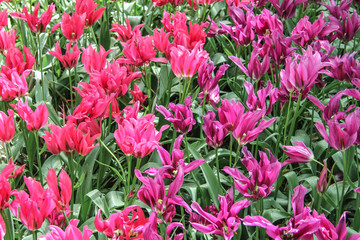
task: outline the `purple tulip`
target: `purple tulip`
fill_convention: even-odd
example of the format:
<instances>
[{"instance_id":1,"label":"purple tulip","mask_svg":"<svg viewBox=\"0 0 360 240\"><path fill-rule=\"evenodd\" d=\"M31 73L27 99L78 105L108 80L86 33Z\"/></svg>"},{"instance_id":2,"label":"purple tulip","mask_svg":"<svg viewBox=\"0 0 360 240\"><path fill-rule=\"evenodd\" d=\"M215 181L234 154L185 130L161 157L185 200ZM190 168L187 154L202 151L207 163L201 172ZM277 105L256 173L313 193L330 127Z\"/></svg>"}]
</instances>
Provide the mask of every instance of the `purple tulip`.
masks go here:
<instances>
[{"instance_id":1,"label":"purple tulip","mask_svg":"<svg viewBox=\"0 0 360 240\"><path fill-rule=\"evenodd\" d=\"M284 146L282 147L287 149L283 151L288 155L290 159L283 162L282 166L284 166L291 163L306 163L314 159L314 156L311 150L307 148L307 146L301 141L296 141L293 143L297 146Z\"/></svg>"},{"instance_id":2,"label":"purple tulip","mask_svg":"<svg viewBox=\"0 0 360 240\"><path fill-rule=\"evenodd\" d=\"M298 5L302 3L307 2L307 0L294 0L296 1L290 0L283 0L280 6L280 0L270 0L271 3L275 8L277 12L277 15L283 20L285 20L293 17L295 14L297 6Z\"/></svg>"},{"instance_id":3,"label":"purple tulip","mask_svg":"<svg viewBox=\"0 0 360 240\"><path fill-rule=\"evenodd\" d=\"M192 103L191 98L190 96L185 99L185 105L181 104L176 105L173 103L169 103L169 109L171 109L174 113L174 115L168 110L163 106L157 106L156 109L158 111L163 115L164 115L165 119L173 123L174 125L175 130L183 134L185 134L191 131L193 126L196 122L193 116L193 114L190 106L191 106Z\"/></svg>"},{"instance_id":4,"label":"purple tulip","mask_svg":"<svg viewBox=\"0 0 360 240\"><path fill-rule=\"evenodd\" d=\"M281 163L269 152L269 157L263 152L259 150L260 156L260 162L257 161L247 149L245 146L242 151L244 157L241 161L249 172L250 180L236 168L231 168L227 166L222 170L232 176L235 180L235 186L238 191L248 198L253 198L255 201L261 198L268 196L273 188L272 186L277 179L281 168Z\"/></svg>"},{"instance_id":5,"label":"purple tulip","mask_svg":"<svg viewBox=\"0 0 360 240\"><path fill-rule=\"evenodd\" d=\"M206 135L206 141L208 145L214 148L218 148L223 144L223 140L227 135L228 131L226 130L225 126L218 121L215 121L215 113L211 111L209 111L206 116L203 116L203 129Z\"/></svg>"},{"instance_id":6,"label":"purple tulip","mask_svg":"<svg viewBox=\"0 0 360 240\"><path fill-rule=\"evenodd\" d=\"M191 208L198 214L192 213L190 219L190 224L197 230L206 234L213 234L221 236L226 240L231 240L238 228L241 222L240 218L238 217L238 213L243 209L248 207L252 202L247 199L234 203L234 198L233 189L231 188L228 193L224 196L218 196L219 200L219 210L217 210L214 204L204 209L196 202L192 202Z\"/></svg>"}]
</instances>

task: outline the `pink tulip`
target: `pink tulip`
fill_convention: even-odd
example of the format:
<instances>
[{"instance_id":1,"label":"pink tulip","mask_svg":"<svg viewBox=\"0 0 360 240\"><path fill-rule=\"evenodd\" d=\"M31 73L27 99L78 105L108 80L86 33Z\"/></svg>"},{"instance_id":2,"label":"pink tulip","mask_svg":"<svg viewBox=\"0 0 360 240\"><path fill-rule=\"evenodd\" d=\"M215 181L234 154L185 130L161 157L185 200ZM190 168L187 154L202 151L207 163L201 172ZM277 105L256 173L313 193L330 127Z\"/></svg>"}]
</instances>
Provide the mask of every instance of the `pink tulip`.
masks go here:
<instances>
[{"instance_id":1,"label":"pink tulip","mask_svg":"<svg viewBox=\"0 0 360 240\"><path fill-rule=\"evenodd\" d=\"M145 25L146 24L140 24L134 27L134 29L131 27L129 19L126 19L126 27L122 25L115 23L114 22L112 26L113 28L109 30L115 32L119 35L118 36L117 40L118 40L124 43L132 39L137 39L141 37L141 30L140 32L141 27Z\"/></svg>"},{"instance_id":2,"label":"pink tulip","mask_svg":"<svg viewBox=\"0 0 360 240\"><path fill-rule=\"evenodd\" d=\"M218 148L223 144L223 140L227 135L228 131L226 130L225 126L220 123L219 121L215 121L215 113L211 111L209 111L206 116L203 116L203 129L206 135L206 141L208 145L214 148Z\"/></svg>"},{"instance_id":3,"label":"pink tulip","mask_svg":"<svg viewBox=\"0 0 360 240\"><path fill-rule=\"evenodd\" d=\"M59 45L59 42L57 42L55 47L55 51L48 51L48 53L54 56L59 59L59 60L62 64L64 68L72 68L76 67L78 60L79 57L81 53L78 47L78 46L77 42L72 48L72 42L67 43L65 55L62 54L62 51Z\"/></svg>"},{"instance_id":4,"label":"pink tulip","mask_svg":"<svg viewBox=\"0 0 360 240\"><path fill-rule=\"evenodd\" d=\"M51 232L39 238L41 240L55 240L53 239L60 240L90 240L90 238L92 234L92 230L89 229L87 225L83 227L83 232L82 234L81 230L76 227L79 221L79 220L75 219L71 219L68 226L66 227L65 231L60 228L56 226L49 226Z\"/></svg>"},{"instance_id":5,"label":"pink tulip","mask_svg":"<svg viewBox=\"0 0 360 240\"><path fill-rule=\"evenodd\" d=\"M99 4L95 4L95 1L93 0L76 0L75 7L75 9L76 13L80 15L85 14L85 26L87 27L91 27L93 24L95 22L101 18L106 8L107 7L98 8L100 9L95 10Z\"/></svg>"},{"instance_id":6,"label":"pink tulip","mask_svg":"<svg viewBox=\"0 0 360 240\"><path fill-rule=\"evenodd\" d=\"M314 156L311 150L301 141L296 141L293 143L297 146L284 146L282 147L287 149L283 151L288 155L290 159L283 162L282 166L284 166L291 163L306 163L314 159Z\"/></svg>"},{"instance_id":7,"label":"pink tulip","mask_svg":"<svg viewBox=\"0 0 360 240\"><path fill-rule=\"evenodd\" d=\"M10 116L7 116L4 112L0 111L0 141L7 143L8 143L11 141L15 134L14 115L14 111L10 109L8 111L8 115Z\"/></svg>"},{"instance_id":8,"label":"pink tulip","mask_svg":"<svg viewBox=\"0 0 360 240\"><path fill-rule=\"evenodd\" d=\"M48 120L48 115L49 113L47 108L45 104L41 104L37 107L35 111L34 111L29 107L28 103L28 99L27 97L24 104L21 100L18 101L16 105L15 104L11 104L12 107L17 111L20 118L24 120L25 121L27 125L27 129L30 131L37 131L46 125L46 124Z\"/></svg>"},{"instance_id":9,"label":"pink tulip","mask_svg":"<svg viewBox=\"0 0 360 240\"><path fill-rule=\"evenodd\" d=\"M88 74L90 74L94 72L100 72L107 66L108 62L106 58L113 50L111 49L107 51L100 45L99 52L95 52L97 51L91 46L93 45L89 45L86 49L82 48L83 53L81 59L84 66L85 70Z\"/></svg>"}]
</instances>

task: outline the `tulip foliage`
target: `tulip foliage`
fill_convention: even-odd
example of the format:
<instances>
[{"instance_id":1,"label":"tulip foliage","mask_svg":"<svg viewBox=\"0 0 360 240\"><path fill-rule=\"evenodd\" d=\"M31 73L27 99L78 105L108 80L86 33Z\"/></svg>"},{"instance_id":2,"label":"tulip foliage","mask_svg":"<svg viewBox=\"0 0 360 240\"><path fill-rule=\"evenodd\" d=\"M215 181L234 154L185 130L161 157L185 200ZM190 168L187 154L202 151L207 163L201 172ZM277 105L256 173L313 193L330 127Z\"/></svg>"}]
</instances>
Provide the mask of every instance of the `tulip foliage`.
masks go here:
<instances>
[{"instance_id":1,"label":"tulip foliage","mask_svg":"<svg viewBox=\"0 0 360 240\"><path fill-rule=\"evenodd\" d=\"M351 240L360 239L360 32L360 1L356 0L114 0L21 1L17 0L0 0L0 240L28 239L57 240L133 240L234 239Z\"/></svg>"}]
</instances>

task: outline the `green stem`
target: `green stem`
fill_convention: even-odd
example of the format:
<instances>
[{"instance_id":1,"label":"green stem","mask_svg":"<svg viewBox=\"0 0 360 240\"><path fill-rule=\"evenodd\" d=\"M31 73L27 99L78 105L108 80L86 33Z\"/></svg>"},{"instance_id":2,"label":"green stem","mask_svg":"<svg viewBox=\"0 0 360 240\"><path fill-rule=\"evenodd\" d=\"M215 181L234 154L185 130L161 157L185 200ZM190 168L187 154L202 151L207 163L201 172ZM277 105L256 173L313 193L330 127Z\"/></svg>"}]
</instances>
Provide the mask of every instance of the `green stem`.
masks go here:
<instances>
[{"instance_id":1,"label":"green stem","mask_svg":"<svg viewBox=\"0 0 360 240\"><path fill-rule=\"evenodd\" d=\"M221 186L220 175L219 165L218 152L218 148L215 148L216 161L217 175L219 186Z\"/></svg>"},{"instance_id":2,"label":"green stem","mask_svg":"<svg viewBox=\"0 0 360 240\"><path fill-rule=\"evenodd\" d=\"M287 128L290 116L290 112L292 100L292 93L290 93L290 95L288 105L287 114L285 122L284 130L283 143L284 144L286 143L287 135Z\"/></svg>"},{"instance_id":3,"label":"green stem","mask_svg":"<svg viewBox=\"0 0 360 240\"><path fill-rule=\"evenodd\" d=\"M72 112L73 108L73 87L71 75L71 70L72 69L68 68L69 77L70 89L70 102L71 100L70 107L71 107L70 112Z\"/></svg>"},{"instance_id":4,"label":"green stem","mask_svg":"<svg viewBox=\"0 0 360 240\"><path fill-rule=\"evenodd\" d=\"M131 177L132 173L131 175L132 170L131 172L132 166L132 155L130 155L126 156L126 157L128 164L128 171L127 176L128 174L127 183L128 189L128 193L130 193L131 189L130 190Z\"/></svg>"},{"instance_id":5,"label":"green stem","mask_svg":"<svg viewBox=\"0 0 360 240\"><path fill-rule=\"evenodd\" d=\"M205 112L206 103L207 93L208 92L204 92L204 96L202 108L202 116L204 116ZM203 139L203 117L202 117L200 132L200 138Z\"/></svg>"},{"instance_id":6,"label":"green stem","mask_svg":"<svg viewBox=\"0 0 360 240\"><path fill-rule=\"evenodd\" d=\"M229 164L230 168L232 165L232 154L233 140L233 136L230 132L230 155Z\"/></svg>"},{"instance_id":7,"label":"green stem","mask_svg":"<svg viewBox=\"0 0 360 240\"><path fill-rule=\"evenodd\" d=\"M41 155L40 157L39 141L37 131L34 131L35 140L36 144L37 160L39 168L40 182L43 187L43 181L42 170Z\"/></svg>"},{"instance_id":8,"label":"green stem","mask_svg":"<svg viewBox=\"0 0 360 240\"><path fill-rule=\"evenodd\" d=\"M300 106L302 95L302 93L299 93L296 106L294 116L293 114L292 122L290 128L289 136L288 139L287 137L288 141L286 144L289 144L289 139L290 140L294 130L296 121L297 120L298 112Z\"/></svg>"},{"instance_id":9,"label":"green stem","mask_svg":"<svg viewBox=\"0 0 360 240\"><path fill-rule=\"evenodd\" d=\"M37 240L37 230L33 230L35 231L32 231L33 240Z\"/></svg>"},{"instance_id":10,"label":"green stem","mask_svg":"<svg viewBox=\"0 0 360 240\"><path fill-rule=\"evenodd\" d=\"M40 69L41 77L41 82L43 86L42 93L43 100L45 100L45 92L44 92L46 88L45 87L44 81L43 80L43 76L42 61L42 57L40 41L40 37L38 36L41 36L37 33L38 50L38 61Z\"/></svg>"},{"instance_id":11,"label":"green stem","mask_svg":"<svg viewBox=\"0 0 360 240\"><path fill-rule=\"evenodd\" d=\"M135 183L136 185L137 178L135 174L134 174L131 187L131 190L134 189ZM139 170L141 163L142 158L141 160L141 158L137 158L137 161L135 169L138 169Z\"/></svg>"},{"instance_id":12,"label":"green stem","mask_svg":"<svg viewBox=\"0 0 360 240\"><path fill-rule=\"evenodd\" d=\"M70 174L71 182L73 183L72 186L72 192L74 193L75 176L73 160L73 154L71 151L70 154L68 156L68 162ZM74 198L75 194L72 194L71 199L71 203L70 201L71 209L70 207L71 213L70 218L71 218L73 213L74 207L73 209L74 202Z\"/></svg>"}]
</instances>

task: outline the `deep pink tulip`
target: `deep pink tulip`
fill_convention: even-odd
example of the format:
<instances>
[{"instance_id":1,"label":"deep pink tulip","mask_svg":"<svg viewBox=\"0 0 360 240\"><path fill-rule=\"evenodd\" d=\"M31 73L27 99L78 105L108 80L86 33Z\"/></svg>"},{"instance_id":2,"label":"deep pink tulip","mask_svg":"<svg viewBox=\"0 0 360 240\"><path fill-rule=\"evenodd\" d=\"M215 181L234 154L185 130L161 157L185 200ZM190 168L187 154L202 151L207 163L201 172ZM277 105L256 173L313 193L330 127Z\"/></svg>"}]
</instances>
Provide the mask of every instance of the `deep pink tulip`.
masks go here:
<instances>
[{"instance_id":1,"label":"deep pink tulip","mask_svg":"<svg viewBox=\"0 0 360 240\"><path fill-rule=\"evenodd\" d=\"M283 162L282 166L284 166L291 163L306 163L314 159L314 156L311 150L301 141L296 141L294 142L295 146L283 146L284 149L285 147L284 153L289 156L290 159Z\"/></svg>"},{"instance_id":2,"label":"deep pink tulip","mask_svg":"<svg viewBox=\"0 0 360 240\"><path fill-rule=\"evenodd\" d=\"M10 109L8 111L8 117L4 112L0 111L0 141L7 143L9 143L13 138L15 134L14 114L14 111Z\"/></svg>"},{"instance_id":3,"label":"deep pink tulip","mask_svg":"<svg viewBox=\"0 0 360 240\"><path fill-rule=\"evenodd\" d=\"M258 135L275 122L276 118L272 118L268 120L264 120L261 118L265 115L263 110L258 110L256 111L248 111L244 113L241 113L238 115L237 124L232 132L233 136L237 141L239 145L245 145L250 142L254 141L258 136Z\"/></svg>"},{"instance_id":4,"label":"deep pink tulip","mask_svg":"<svg viewBox=\"0 0 360 240\"><path fill-rule=\"evenodd\" d=\"M19 37L16 34L16 30L11 30L8 32L3 29L1 29L0 32L0 51L2 52L6 50L8 50L13 47L15 47L15 42L17 37Z\"/></svg>"},{"instance_id":5,"label":"deep pink tulip","mask_svg":"<svg viewBox=\"0 0 360 240\"><path fill-rule=\"evenodd\" d=\"M56 226L48 226L51 231L51 232L43 236L39 237L40 240L90 240L90 238L92 234L92 230L89 229L87 225L83 227L83 232L81 232L81 230L76 227L79 221L78 219L71 219L68 226L66 227L65 231L60 228Z\"/></svg>"},{"instance_id":6,"label":"deep pink tulip","mask_svg":"<svg viewBox=\"0 0 360 240\"><path fill-rule=\"evenodd\" d=\"M235 26L230 26L223 23L220 23L221 27L221 29L220 33L224 32L229 34L234 41L236 42L237 46L237 47L242 46L248 46L255 38L255 32L251 23L249 19L247 24L243 25L237 24L235 21Z\"/></svg>"},{"instance_id":7,"label":"deep pink tulip","mask_svg":"<svg viewBox=\"0 0 360 240\"><path fill-rule=\"evenodd\" d=\"M79 129L75 127L74 123L67 123L64 127L60 128L59 126L53 125L49 125L50 129L51 129L52 133L45 131L45 135L42 136L47 144L47 147L50 152L54 154L59 154L63 151L67 153L75 151L81 155L86 155L91 152L93 148L100 143L93 145L95 140L100 134L91 137L88 131L86 134Z\"/></svg>"},{"instance_id":8,"label":"deep pink tulip","mask_svg":"<svg viewBox=\"0 0 360 240\"><path fill-rule=\"evenodd\" d=\"M112 29L109 30L115 32L119 35L118 36L117 40L121 41L122 42L126 42L132 39L137 39L141 37L141 30L140 32L141 27L145 25L146 24L140 24L134 27L134 29L131 27L129 19L126 19L126 27L120 24L114 23L113 22Z\"/></svg>"},{"instance_id":9,"label":"deep pink tulip","mask_svg":"<svg viewBox=\"0 0 360 240\"><path fill-rule=\"evenodd\" d=\"M42 225L45 220L51 213L56 207L54 199L53 191L49 188L45 190L42 187L40 183L31 178L24 177L25 184L29 190L30 195L23 191L16 191L12 194L15 198L10 205L10 208L13 214L20 219L25 226L31 231L39 229Z\"/></svg>"},{"instance_id":10,"label":"deep pink tulip","mask_svg":"<svg viewBox=\"0 0 360 240\"><path fill-rule=\"evenodd\" d=\"M47 108L45 104L41 104L37 107L35 111L34 111L29 107L28 103L28 99L27 97L24 104L21 100L18 101L16 105L15 104L11 104L12 107L17 111L20 118L24 120L25 121L27 125L27 129L30 131L37 131L46 125L48 118L49 113Z\"/></svg>"},{"instance_id":11,"label":"deep pink tulip","mask_svg":"<svg viewBox=\"0 0 360 240\"><path fill-rule=\"evenodd\" d=\"M341 1L339 7L337 4L334 0L330 0L330 5L328 5L324 2L321 2L319 3L327 8L331 15L339 19L345 19L350 8L352 0L347 0Z\"/></svg>"},{"instance_id":12,"label":"deep pink tulip","mask_svg":"<svg viewBox=\"0 0 360 240\"><path fill-rule=\"evenodd\" d=\"M278 19L276 15L271 15L271 12L265 8L264 8L261 14L257 15L256 16L255 28L258 35L263 36L276 32L283 33L283 26L282 22Z\"/></svg>"},{"instance_id":13,"label":"deep pink tulip","mask_svg":"<svg viewBox=\"0 0 360 240\"><path fill-rule=\"evenodd\" d=\"M156 147L160 158L164 167L159 169L155 168L150 168L144 172L154 177L159 171L162 178L169 178L174 179L178 171L180 164L184 170L184 175L190 172L205 162L204 158L192 161L188 164L186 164L183 158L184 157L184 153L180 148L183 139L183 135L179 135L176 139L174 143L173 149L171 154L166 150L160 146Z\"/></svg>"},{"instance_id":14,"label":"deep pink tulip","mask_svg":"<svg viewBox=\"0 0 360 240\"><path fill-rule=\"evenodd\" d=\"M247 149L245 146L242 151L244 156L241 161L250 173L250 180L236 168L231 168L226 166L223 170L230 175L235 179L235 185L236 189L246 197L255 199L255 201L261 198L268 196L273 188L272 186L277 179L281 168L281 164L269 151L269 158L263 151L259 151L260 158L260 162L257 161Z\"/></svg>"},{"instance_id":15,"label":"deep pink tulip","mask_svg":"<svg viewBox=\"0 0 360 240\"><path fill-rule=\"evenodd\" d=\"M82 48L83 53L81 59L84 66L85 70L88 74L90 74L94 72L100 72L107 66L108 62L106 58L113 50L111 49L107 51L100 45L99 50L99 52L96 52L96 48L95 50L92 45L89 45L86 49Z\"/></svg>"},{"instance_id":16,"label":"deep pink tulip","mask_svg":"<svg viewBox=\"0 0 360 240\"><path fill-rule=\"evenodd\" d=\"M304 198L306 194L307 189L301 185L294 189L294 194L292 198L292 207L294 212L294 216L288 222L287 226L283 227L276 226L262 216L247 216L243 219L243 224L247 226L256 226L261 227L266 229L268 236L274 239L292 239L296 240L305 239L312 239L314 233L317 232L320 226L320 220L313 217L310 213L310 208L306 206L304 208Z\"/></svg>"},{"instance_id":17,"label":"deep pink tulip","mask_svg":"<svg viewBox=\"0 0 360 240\"><path fill-rule=\"evenodd\" d=\"M59 59L59 60L62 64L64 68L72 68L76 67L81 52L78 47L78 43L77 43L73 46L72 47L72 42L67 43L66 47L66 51L64 55L63 56L62 51L59 45L59 42L57 42L55 46L55 51L48 51L48 53Z\"/></svg>"},{"instance_id":18,"label":"deep pink tulip","mask_svg":"<svg viewBox=\"0 0 360 240\"><path fill-rule=\"evenodd\" d=\"M219 202L219 210L216 209L215 205L202 209L200 205L196 202L192 201L191 207L198 215L193 213L190 218L190 224L197 230L206 234L213 234L221 236L226 240L231 240L238 228L241 223L241 220L238 216L238 214L241 210L250 206L251 202L247 199L234 203L234 195L232 187L225 196L218 196Z\"/></svg>"},{"instance_id":19,"label":"deep pink tulip","mask_svg":"<svg viewBox=\"0 0 360 240\"><path fill-rule=\"evenodd\" d=\"M9 71L10 77L6 74L2 73L0 73L0 100L3 101L10 101L18 97L24 96L27 93L28 89L26 78L29 74L31 70L25 70L23 74L19 76L15 69L13 69Z\"/></svg>"},{"instance_id":20,"label":"deep pink tulip","mask_svg":"<svg viewBox=\"0 0 360 240\"><path fill-rule=\"evenodd\" d=\"M144 225L149 222L149 218L145 218L144 212L140 207L136 206L128 206L123 211L111 214L107 220L103 221L101 219L101 210L99 210L95 218L94 222L96 229L104 234L109 238L111 238L114 240L121 240L130 239L134 240L139 239L143 239L143 231Z\"/></svg>"},{"instance_id":21,"label":"deep pink tulip","mask_svg":"<svg viewBox=\"0 0 360 240\"><path fill-rule=\"evenodd\" d=\"M33 11L33 14L29 14L26 6L24 6L23 11L23 13L14 12L9 14L13 17L26 21L30 30L36 33L43 32L45 31L46 27L49 23L55 10L55 6L53 3L48 6L47 5L47 9L39 18L38 16L38 12L40 8L40 2L38 2Z\"/></svg>"},{"instance_id":22,"label":"deep pink tulip","mask_svg":"<svg viewBox=\"0 0 360 240\"><path fill-rule=\"evenodd\" d=\"M270 64L270 59L269 55L265 55L262 62L262 64L258 58L259 54L259 53L258 49L254 49L251 55L249 63L247 68L244 66L240 59L234 56L229 56L230 59L250 78L257 82L261 79L264 74L268 72Z\"/></svg>"},{"instance_id":23,"label":"deep pink tulip","mask_svg":"<svg viewBox=\"0 0 360 240\"><path fill-rule=\"evenodd\" d=\"M147 36L145 37L139 37L132 40L134 41L123 42L122 44L124 48L123 51L125 58L119 58L117 61L120 63L132 64L138 67L139 66L148 65L150 61L156 62L167 63L167 60L164 58L156 58L156 50L154 46L152 36Z\"/></svg>"},{"instance_id":24,"label":"deep pink tulip","mask_svg":"<svg viewBox=\"0 0 360 240\"><path fill-rule=\"evenodd\" d=\"M144 238L143 239L159 240L163 240L162 236L158 234L158 222L162 220L157 218L157 214L156 212L152 212L149 218L149 222L144 226L143 230L143 234ZM172 233L174 229L174 228L178 227L184 229L185 231L185 227L181 223L177 222L173 222L169 224L168 225L166 229L166 240L172 240L170 239L177 240L183 240L184 234L185 233L181 233L175 234L177 233Z\"/></svg>"},{"instance_id":25,"label":"deep pink tulip","mask_svg":"<svg viewBox=\"0 0 360 240\"><path fill-rule=\"evenodd\" d=\"M309 22L309 17L305 15L302 19L299 20L299 21L293 30L292 33L293 36L299 36L296 38L294 38L294 42L299 45L303 47L308 45L312 43L316 38L320 39L324 39L328 35L332 33L338 29L338 28L339 27L334 24L330 25L326 25L324 17L322 12L319 18L313 23Z\"/></svg>"},{"instance_id":26,"label":"deep pink tulip","mask_svg":"<svg viewBox=\"0 0 360 240\"><path fill-rule=\"evenodd\" d=\"M245 110L244 106L239 102L235 102L235 100L230 101L226 99L222 100L221 99L222 104L223 105L218 108L218 114L220 123L224 125L229 132L233 132L239 124L240 116Z\"/></svg>"},{"instance_id":27,"label":"deep pink tulip","mask_svg":"<svg viewBox=\"0 0 360 240\"><path fill-rule=\"evenodd\" d=\"M95 1L93 0L76 0L75 6L75 10L77 14L81 15L84 14L86 15L85 20L85 27L91 27L93 24L95 22L101 18L106 8L107 7L103 7L96 10L96 9L99 4L95 4Z\"/></svg>"},{"instance_id":28,"label":"deep pink tulip","mask_svg":"<svg viewBox=\"0 0 360 240\"><path fill-rule=\"evenodd\" d=\"M208 145L214 148L218 148L223 144L223 140L227 135L228 131L226 130L225 126L220 123L219 121L215 121L215 113L211 111L209 111L206 116L203 116L203 129L205 133L206 137L206 141Z\"/></svg>"},{"instance_id":29,"label":"deep pink tulip","mask_svg":"<svg viewBox=\"0 0 360 240\"><path fill-rule=\"evenodd\" d=\"M183 166L179 165L177 174L174 180L170 185L167 191L165 191L165 186L164 179L160 175L160 173L157 174L154 179L150 177L144 177L138 169L135 169L135 174L138 179L144 184L138 191L137 196L140 200L154 210L158 215L162 215L164 220L167 222L171 222L176 213L175 205L184 207L187 212L190 213L191 209L181 196L175 194L180 190L183 183L184 177L184 171Z\"/></svg>"},{"instance_id":30,"label":"deep pink tulip","mask_svg":"<svg viewBox=\"0 0 360 240\"><path fill-rule=\"evenodd\" d=\"M170 48L175 45L172 43L170 43L169 38L171 34L171 32L166 33L164 30L164 28L162 28L161 27L160 32L156 29L155 29L152 38L153 36L154 46L162 53L164 53L167 59L170 59Z\"/></svg>"},{"instance_id":31,"label":"deep pink tulip","mask_svg":"<svg viewBox=\"0 0 360 240\"><path fill-rule=\"evenodd\" d=\"M172 47L170 54L171 58L170 61L172 70L175 75L179 78L191 79L195 75L199 68L203 63L207 61L209 55L202 47L204 46L199 42L194 48L194 49L190 51L186 48L180 45L176 47Z\"/></svg>"},{"instance_id":32,"label":"deep pink tulip","mask_svg":"<svg viewBox=\"0 0 360 240\"><path fill-rule=\"evenodd\" d=\"M64 13L62 17L61 24L61 31L65 37L66 38L71 41L74 41L79 39L82 35L84 31L86 18L86 14L79 14L75 12L74 12L72 16L72 18L68 13ZM51 30L54 31L54 30L55 29Z\"/></svg>"},{"instance_id":33,"label":"deep pink tulip","mask_svg":"<svg viewBox=\"0 0 360 240\"><path fill-rule=\"evenodd\" d=\"M192 101L190 96L185 99L184 104L179 104L175 105L174 103L169 103L169 109L173 111L175 113L173 114L163 106L157 106L156 109L159 112L165 117L165 119L173 123L174 125L175 130L180 133L185 134L191 131L193 127L196 123L196 121L193 116L193 114L191 108Z\"/></svg>"},{"instance_id":34,"label":"deep pink tulip","mask_svg":"<svg viewBox=\"0 0 360 240\"><path fill-rule=\"evenodd\" d=\"M277 12L277 15L283 20L285 20L293 17L295 14L297 6L298 5L307 1L308 0L298 0L294 1L288 0L282 1L281 5L279 0L270 0L271 3L275 8Z\"/></svg>"},{"instance_id":35,"label":"deep pink tulip","mask_svg":"<svg viewBox=\"0 0 360 240\"><path fill-rule=\"evenodd\" d=\"M148 114L137 119L133 118L125 119L118 124L118 128L114 134L115 139L120 148L125 155L132 155L136 158L143 158L147 155L151 153L159 144L161 138L162 132L170 126L166 125L161 127L160 131L156 131L154 122L155 116L151 114Z\"/></svg>"},{"instance_id":36,"label":"deep pink tulip","mask_svg":"<svg viewBox=\"0 0 360 240\"><path fill-rule=\"evenodd\" d=\"M8 50L5 57L6 67L2 65L2 69L1 72L8 71L10 71L7 69L16 69L16 72L20 75L21 75L27 70L31 69L35 63L35 59L32 54L30 50L25 46L24 45L23 50L25 56L24 60L23 54L17 47L13 47L9 49Z\"/></svg>"},{"instance_id":37,"label":"deep pink tulip","mask_svg":"<svg viewBox=\"0 0 360 240\"><path fill-rule=\"evenodd\" d=\"M131 93L133 97L133 101L131 102L134 102L139 101L141 105L142 104L145 102L148 97L147 95L143 94L143 93L140 89L137 84L134 84L134 91L130 90L130 94Z\"/></svg>"},{"instance_id":38,"label":"deep pink tulip","mask_svg":"<svg viewBox=\"0 0 360 240\"><path fill-rule=\"evenodd\" d=\"M350 17L350 13L351 12L347 11L345 16L342 16L345 18L341 19L341 20L331 15L327 16L330 20L330 25L334 28L338 28L336 29L336 33L334 36L343 41L348 42L352 40L356 35L360 28L360 17L357 13L355 9Z\"/></svg>"},{"instance_id":39,"label":"deep pink tulip","mask_svg":"<svg viewBox=\"0 0 360 240\"><path fill-rule=\"evenodd\" d=\"M267 86L257 91L257 97L255 94L253 85L249 82L245 80L244 85L244 86L248 94L247 100L246 103L248 107L251 111L262 110L263 110L264 116L269 114L272 112L272 108L278 98L278 90L277 88L273 88L273 86L270 81L268 81ZM267 99L269 96L270 100L267 107Z\"/></svg>"},{"instance_id":40,"label":"deep pink tulip","mask_svg":"<svg viewBox=\"0 0 360 240\"><path fill-rule=\"evenodd\" d=\"M202 92L199 94L199 98L203 99L206 94L207 98L208 99L204 99L206 103L206 101L210 100L209 96L213 91L217 89L220 78L224 75L226 70L228 69L229 65L225 64L221 65L216 73L214 77L212 77L213 73L215 69L214 63L210 60L209 63L204 62L200 67L198 70L198 77L197 81ZM216 99L220 100L220 97Z\"/></svg>"},{"instance_id":41,"label":"deep pink tulip","mask_svg":"<svg viewBox=\"0 0 360 240\"><path fill-rule=\"evenodd\" d=\"M350 82L354 79L360 76L359 60L355 59L356 52L351 53L347 52L342 56L341 57L337 56L330 58L329 61L330 68L329 70L324 72L326 74L331 77L340 81L345 81L343 80Z\"/></svg>"},{"instance_id":42,"label":"deep pink tulip","mask_svg":"<svg viewBox=\"0 0 360 240\"><path fill-rule=\"evenodd\" d=\"M360 114L358 108L356 111L349 114L344 120L344 122L340 122L334 118L326 122L329 128L329 135L326 131L324 126L322 122L315 123L316 127L327 143L333 148L342 151L350 147L357 141L358 133L360 125Z\"/></svg>"},{"instance_id":43,"label":"deep pink tulip","mask_svg":"<svg viewBox=\"0 0 360 240\"><path fill-rule=\"evenodd\" d=\"M286 60L286 64L285 69L282 69L280 73L281 79L281 85L279 91L279 100L283 102L289 101L290 96L295 100L297 100L300 93L302 94L300 99L304 99L308 94L316 82L316 80L322 71L321 71L327 64L322 62L321 56L319 52L314 53L312 48L308 46L307 50L303 50L303 55L297 55L294 59L288 58Z\"/></svg>"},{"instance_id":44,"label":"deep pink tulip","mask_svg":"<svg viewBox=\"0 0 360 240\"><path fill-rule=\"evenodd\" d=\"M322 162L324 162L324 165L320 174L319 179L316 186L316 189L319 194L323 194L327 189L328 188L327 173L328 170L326 162L327 159L326 159Z\"/></svg>"},{"instance_id":45,"label":"deep pink tulip","mask_svg":"<svg viewBox=\"0 0 360 240\"><path fill-rule=\"evenodd\" d=\"M0 10L0 30L4 28L6 25L7 27L8 21L8 14L7 10L9 9L5 8L2 12Z\"/></svg>"}]
</instances>

